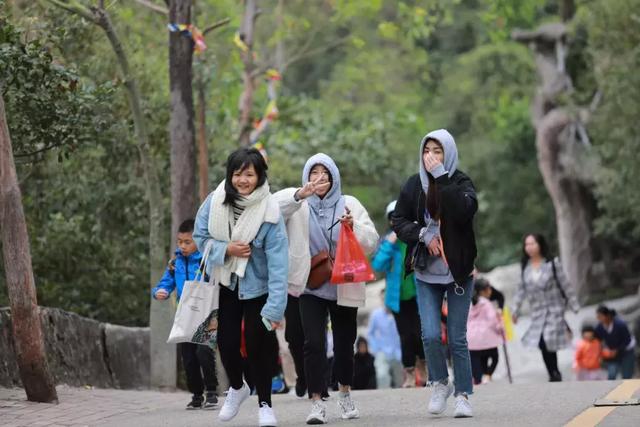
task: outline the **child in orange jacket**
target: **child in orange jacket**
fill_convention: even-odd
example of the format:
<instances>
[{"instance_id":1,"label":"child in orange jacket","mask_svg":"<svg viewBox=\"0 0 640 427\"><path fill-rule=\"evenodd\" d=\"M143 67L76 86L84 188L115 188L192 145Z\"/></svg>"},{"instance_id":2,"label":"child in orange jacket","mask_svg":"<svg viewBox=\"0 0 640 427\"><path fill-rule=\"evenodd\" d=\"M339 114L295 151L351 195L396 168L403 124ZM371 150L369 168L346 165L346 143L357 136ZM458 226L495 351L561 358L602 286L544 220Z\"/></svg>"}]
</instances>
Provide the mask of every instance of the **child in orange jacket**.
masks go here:
<instances>
[{"instance_id":1,"label":"child in orange jacket","mask_svg":"<svg viewBox=\"0 0 640 427\"><path fill-rule=\"evenodd\" d=\"M604 379L601 367L602 351L602 344L595 336L595 329L591 326L584 326L582 329L582 339L578 342L575 354L574 368L576 372L577 381L583 381L600 380Z\"/></svg>"}]
</instances>

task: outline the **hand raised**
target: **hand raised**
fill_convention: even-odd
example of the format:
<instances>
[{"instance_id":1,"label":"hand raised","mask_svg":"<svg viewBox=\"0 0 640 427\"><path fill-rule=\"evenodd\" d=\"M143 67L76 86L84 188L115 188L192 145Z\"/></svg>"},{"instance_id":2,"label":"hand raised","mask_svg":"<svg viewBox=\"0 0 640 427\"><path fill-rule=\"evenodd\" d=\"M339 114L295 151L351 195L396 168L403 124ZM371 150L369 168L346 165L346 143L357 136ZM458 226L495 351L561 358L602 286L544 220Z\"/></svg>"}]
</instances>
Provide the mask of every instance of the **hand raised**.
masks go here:
<instances>
[{"instance_id":1,"label":"hand raised","mask_svg":"<svg viewBox=\"0 0 640 427\"><path fill-rule=\"evenodd\" d=\"M321 178L315 179L317 180L307 182L304 186L297 191L297 197L300 199L306 199L314 194L321 193L326 190L330 187L331 183L329 182L320 183Z\"/></svg>"},{"instance_id":2,"label":"hand raised","mask_svg":"<svg viewBox=\"0 0 640 427\"><path fill-rule=\"evenodd\" d=\"M442 164L441 162L437 160L435 156L432 153L428 152L423 155L423 159L425 167L428 172L431 172L437 168L438 166Z\"/></svg>"}]
</instances>

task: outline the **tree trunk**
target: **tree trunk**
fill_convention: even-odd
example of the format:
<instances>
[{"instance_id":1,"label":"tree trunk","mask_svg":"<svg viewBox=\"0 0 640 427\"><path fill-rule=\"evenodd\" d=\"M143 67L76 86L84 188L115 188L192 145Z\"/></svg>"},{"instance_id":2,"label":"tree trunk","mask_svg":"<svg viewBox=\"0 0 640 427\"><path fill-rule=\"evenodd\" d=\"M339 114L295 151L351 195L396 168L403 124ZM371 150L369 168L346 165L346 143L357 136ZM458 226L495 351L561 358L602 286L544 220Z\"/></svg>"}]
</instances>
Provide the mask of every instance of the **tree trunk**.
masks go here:
<instances>
[{"instance_id":1,"label":"tree trunk","mask_svg":"<svg viewBox=\"0 0 640 427\"><path fill-rule=\"evenodd\" d=\"M239 126L240 130L239 142L241 146L249 146L252 127L251 115L252 111L253 99L256 85L254 75L255 65L253 55L253 39L256 15L257 9L256 4L257 0L245 0L245 7L240 34L240 37L249 49L241 55L244 66L243 75L243 82L244 88L239 102L240 116Z\"/></svg>"},{"instance_id":2,"label":"tree trunk","mask_svg":"<svg viewBox=\"0 0 640 427\"><path fill-rule=\"evenodd\" d=\"M170 132L171 150L171 174L172 248L174 248L177 230L180 223L187 219L194 217L196 212L195 148L194 127L194 114L192 84L192 71L193 41L177 32L169 32L169 65L171 100ZM169 6L169 22L180 24L191 24L191 0L171 0Z\"/></svg>"},{"instance_id":3,"label":"tree trunk","mask_svg":"<svg viewBox=\"0 0 640 427\"><path fill-rule=\"evenodd\" d=\"M594 279L593 272L592 231L591 222L593 215L593 198L587 186L591 176L585 163L581 163L586 144L579 144L577 140L580 134L577 130L582 124L562 106L560 99L572 90L571 77L566 73L565 60L567 54L566 37L567 33L566 26L560 23L543 24L536 31L514 31L513 38L532 47L534 51L539 81L532 107L532 121L536 130L536 144L538 159L538 166L549 194L554 205L560 255L565 272L582 302L586 299ZM569 7L573 2L567 1L562 4Z\"/></svg>"},{"instance_id":4,"label":"tree trunk","mask_svg":"<svg viewBox=\"0 0 640 427\"><path fill-rule=\"evenodd\" d=\"M128 101L131 109L140 157L144 172L149 210L149 235L150 289L156 286L163 273L166 257L166 246L163 238L164 216L162 205L162 197L157 167L152 157L146 127L146 122L142 111L140 94L135 79L131 73L125 52L106 11L99 9L94 12L98 18L98 23L105 31L118 60L124 78ZM173 321L174 313L173 305L151 298L150 311L150 345L151 363L150 372L151 386L163 389L173 389L176 385L176 351L175 346L166 344L166 340L169 334Z\"/></svg>"},{"instance_id":5,"label":"tree trunk","mask_svg":"<svg viewBox=\"0 0 640 427\"><path fill-rule=\"evenodd\" d=\"M574 120L564 109L555 109L545 115L536 128L536 141L538 156L538 163L545 185L553 202L555 210L560 256L565 271L571 283L575 286L577 294L584 300L590 288L593 259L592 254L592 234L591 227L593 202L591 194L583 183L578 179L567 174L566 167L562 160L572 154L567 152L573 143L570 139L569 128Z\"/></svg>"},{"instance_id":6,"label":"tree trunk","mask_svg":"<svg viewBox=\"0 0 640 427\"><path fill-rule=\"evenodd\" d=\"M197 90L198 104L197 119L198 117L198 153L199 197L201 204L205 200L209 193L208 188L208 152L206 130L206 97L204 80L203 82L199 82Z\"/></svg>"},{"instance_id":7,"label":"tree trunk","mask_svg":"<svg viewBox=\"0 0 640 427\"><path fill-rule=\"evenodd\" d=\"M36 294L27 229L14 161L11 142L6 118L4 102L0 90L0 229L3 252L4 267L11 309L12 330L20 376L29 401L57 403L58 399L53 378L49 370L45 352Z\"/></svg>"},{"instance_id":8,"label":"tree trunk","mask_svg":"<svg viewBox=\"0 0 640 427\"><path fill-rule=\"evenodd\" d=\"M164 236L164 216L159 178L156 164L151 153L144 115L142 111L140 94L135 80L131 72L123 47L107 12L102 6L89 8L77 2L70 3L58 0L46 0L58 7L78 15L102 28L105 32L120 66L132 115L140 158L144 173L149 211L149 237L150 289L156 285L163 273L166 257ZM151 342L150 346L151 362L151 387L175 389L176 381L176 346L165 345L173 320L173 308L171 304L162 303L151 298L150 315Z\"/></svg>"}]
</instances>

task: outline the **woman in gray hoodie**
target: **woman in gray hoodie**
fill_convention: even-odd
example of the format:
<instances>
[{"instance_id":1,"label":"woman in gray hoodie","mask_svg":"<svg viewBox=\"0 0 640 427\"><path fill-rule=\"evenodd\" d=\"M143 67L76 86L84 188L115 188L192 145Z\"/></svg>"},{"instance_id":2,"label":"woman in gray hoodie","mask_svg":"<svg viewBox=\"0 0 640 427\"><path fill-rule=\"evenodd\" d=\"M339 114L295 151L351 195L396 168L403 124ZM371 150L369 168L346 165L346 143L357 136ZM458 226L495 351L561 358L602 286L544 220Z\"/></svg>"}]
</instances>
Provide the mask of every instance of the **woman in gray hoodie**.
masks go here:
<instances>
[{"instance_id":1,"label":"woman in gray hoodie","mask_svg":"<svg viewBox=\"0 0 640 427\"><path fill-rule=\"evenodd\" d=\"M326 253L334 258L341 227L351 227L365 253L371 253L377 244L378 234L366 210L356 198L342 194L340 172L334 161L327 155L320 153L308 158L302 174L302 188L282 190L275 195L285 219L289 241L289 255L291 267L289 271L289 295L299 295L299 306L304 336L304 371L309 394L312 399L312 409L306 420L307 424L323 424L327 421L325 405L321 398L322 391L326 390L325 375L327 369L326 344L327 318L331 319L334 348L334 372L339 385L338 408L343 419L358 418L359 412L349 392L353 379L354 349L357 327L357 308L365 306L365 283L354 283L335 285L329 283L329 277L319 283L315 274L314 284L310 278L314 273L311 262L319 254Z\"/></svg>"}]
</instances>

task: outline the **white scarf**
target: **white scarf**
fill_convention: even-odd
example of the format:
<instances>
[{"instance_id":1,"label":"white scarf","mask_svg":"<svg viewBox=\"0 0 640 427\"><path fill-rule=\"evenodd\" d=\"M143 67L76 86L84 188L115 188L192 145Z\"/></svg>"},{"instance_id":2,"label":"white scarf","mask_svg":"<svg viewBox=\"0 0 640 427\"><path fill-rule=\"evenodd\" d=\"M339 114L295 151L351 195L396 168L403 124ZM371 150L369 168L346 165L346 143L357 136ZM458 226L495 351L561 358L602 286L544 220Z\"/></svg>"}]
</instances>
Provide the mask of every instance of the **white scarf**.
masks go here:
<instances>
[{"instance_id":1,"label":"white scarf","mask_svg":"<svg viewBox=\"0 0 640 427\"><path fill-rule=\"evenodd\" d=\"M279 204L273 200L269 188L268 182L257 188L247 197L241 197L234 203L244 209L238 220L234 222L233 206L229 204L225 205L224 201L226 196L225 187L225 181L222 181L214 192L210 206L208 229L211 236L217 240L227 242L239 242L245 244L250 244L256 236L263 222L278 223L280 216ZM214 266L212 277L215 283L220 283L225 286L230 286L232 272L242 278L245 274L249 258L226 256L224 266Z\"/></svg>"}]
</instances>

